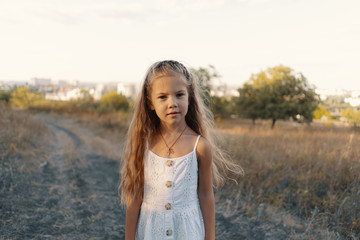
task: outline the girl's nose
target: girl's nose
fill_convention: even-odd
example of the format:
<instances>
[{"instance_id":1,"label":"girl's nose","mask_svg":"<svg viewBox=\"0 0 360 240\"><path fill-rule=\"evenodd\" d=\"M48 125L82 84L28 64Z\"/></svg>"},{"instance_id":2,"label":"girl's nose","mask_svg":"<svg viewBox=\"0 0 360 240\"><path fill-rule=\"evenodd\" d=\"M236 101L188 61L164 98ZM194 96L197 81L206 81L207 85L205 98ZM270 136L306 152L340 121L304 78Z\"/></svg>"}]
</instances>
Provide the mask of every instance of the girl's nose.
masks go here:
<instances>
[{"instance_id":1,"label":"girl's nose","mask_svg":"<svg viewBox=\"0 0 360 240\"><path fill-rule=\"evenodd\" d=\"M175 98L173 97L169 97L169 107L172 108L177 106L177 103Z\"/></svg>"}]
</instances>

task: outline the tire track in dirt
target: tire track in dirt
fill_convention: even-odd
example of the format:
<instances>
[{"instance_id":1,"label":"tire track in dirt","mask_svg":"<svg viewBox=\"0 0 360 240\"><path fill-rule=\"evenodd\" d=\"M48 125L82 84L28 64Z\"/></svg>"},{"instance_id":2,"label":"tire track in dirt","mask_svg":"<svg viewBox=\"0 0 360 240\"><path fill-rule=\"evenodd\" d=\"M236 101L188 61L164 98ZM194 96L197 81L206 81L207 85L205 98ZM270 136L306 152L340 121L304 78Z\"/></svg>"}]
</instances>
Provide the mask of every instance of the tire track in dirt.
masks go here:
<instances>
[{"instance_id":1,"label":"tire track in dirt","mask_svg":"<svg viewBox=\"0 0 360 240\"><path fill-rule=\"evenodd\" d=\"M115 158L119 151L113 150L114 153L105 155L96 149L108 148L116 148L110 144L106 147L102 146L110 143L97 137L93 143L96 147L87 144L96 138L88 131L65 121L50 118L46 115L40 115L40 118L46 122L51 130L53 139L53 143L49 150L49 160L47 165L43 169L44 178L41 184L47 189L47 196L44 201L41 208L37 210L47 217L41 219L41 226L49 226L46 230L36 234L34 238L79 239L122 239L124 235L124 211L120 206L117 191L117 187L119 178L118 171L118 160Z\"/></svg>"}]
</instances>

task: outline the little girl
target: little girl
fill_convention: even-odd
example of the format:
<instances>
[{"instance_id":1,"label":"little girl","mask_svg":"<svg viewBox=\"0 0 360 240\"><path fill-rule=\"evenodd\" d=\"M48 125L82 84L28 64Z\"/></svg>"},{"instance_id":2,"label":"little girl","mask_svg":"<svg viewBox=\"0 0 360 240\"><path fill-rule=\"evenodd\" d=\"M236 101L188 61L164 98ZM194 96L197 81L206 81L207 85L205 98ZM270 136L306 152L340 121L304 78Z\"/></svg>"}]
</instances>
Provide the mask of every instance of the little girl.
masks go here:
<instances>
[{"instance_id":1,"label":"little girl","mask_svg":"<svg viewBox=\"0 0 360 240\"><path fill-rule=\"evenodd\" d=\"M125 239L129 240L140 239L188 239L194 240L215 239L215 214L213 184L218 185L224 181L224 176L219 173L229 170L237 174L241 172L240 167L224 158L220 150L214 145L210 134L213 124L210 111L206 108L199 94L197 84L193 75L181 63L174 61L161 61L153 64L147 72L141 91L135 105L135 112L128 133L128 141L126 149L125 163L121 171L121 198L123 203L127 205Z\"/></svg>"}]
</instances>

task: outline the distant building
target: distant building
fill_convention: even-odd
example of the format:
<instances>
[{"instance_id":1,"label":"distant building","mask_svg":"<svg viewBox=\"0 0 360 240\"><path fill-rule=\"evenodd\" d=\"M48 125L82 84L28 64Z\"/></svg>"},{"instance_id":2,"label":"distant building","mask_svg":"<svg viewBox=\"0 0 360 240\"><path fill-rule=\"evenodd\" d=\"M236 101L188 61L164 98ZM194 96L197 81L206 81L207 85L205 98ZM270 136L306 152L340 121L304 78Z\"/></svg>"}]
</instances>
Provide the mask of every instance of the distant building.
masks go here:
<instances>
[{"instance_id":1,"label":"distant building","mask_svg":"<svg viewBox=\"0 0 360 240\"><path fill-rule=\"evenodd\" d=\"M90 93L93 93L93 96L95 100L100 100L104 93L105 87L103 84L97 84L93 92Z\"/></svg>"},{"instance_id":2,"label":"distant building","mask_svg":"<svg viewBox=\"0 0 360 240\"><path fill-rule=\"evenodd\" d=\"M136 85L133 83L118 83L117 88L117 93L122 95L126 97L131 97L135 95L136 95Z\"/></svg>"},{"instance_id":3,"label":"distant building","mask_svg":"<svg viewBox=\"0 0 360 240\"><path fill-rule=\"evenodd\" d=\"M51 79L49 78L31 78L29 82L30 85L37 86L42 86L51 85Z\"/></svg>"},{"instance_id":4,"label":"distant building","mask_svg":"<svg viewBox=\"0 0 360 240\"><path fill-rule=\"evenodd\" d=\"M60 88L57 92L47 93L45 95L45 99L52 100L56 100L67 101L73 99L77 99L83 96L80 88L69 89L65 88Z\"/></svg>"},{"instance_id":5,"label":"distant building","mask_svg":"<svg viewBox=\"0 0 360 240\"><path fill-rule=\"evenodd\" d=\"M330 115L333 117L340 117L341 115L341 108L331 108L333 109L329 109Z\"/></svg>"},{"instance_id":6,"label":"distant building","mask_svg":"<svg viewBox=\"0 0 360 240\"><path fill-rule=\"evenodd\" d=\"M79 81L77 80L59 80L57 85L60 87L75 87L79 86Z\"/></svg>"}]
</instances>

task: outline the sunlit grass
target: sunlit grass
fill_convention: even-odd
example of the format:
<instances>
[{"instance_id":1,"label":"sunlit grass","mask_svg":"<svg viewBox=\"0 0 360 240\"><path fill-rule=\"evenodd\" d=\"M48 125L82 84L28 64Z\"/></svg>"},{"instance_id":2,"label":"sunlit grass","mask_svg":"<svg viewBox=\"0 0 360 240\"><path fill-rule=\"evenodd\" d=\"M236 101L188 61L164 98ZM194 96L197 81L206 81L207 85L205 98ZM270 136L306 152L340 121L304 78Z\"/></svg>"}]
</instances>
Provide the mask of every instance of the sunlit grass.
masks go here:
<instances>
[{"instance_id":1,"label":"sunlit grass","mask_svg":"<svg viewBox=\"0 0 360 240\"><path fill-rule=\"evenodd\" d=\"M289 123L282 123L273 130L269 129L271 123L264 121L253 127L249 121L239 120L219 122L219 131L223 137L223 146L240 165L244 168L246 175L240 179L238 187L245 196L255 204L266 203L280 209L285 209L305 218L313 218L317 225L334 230L346 235L352 232L360 233L360 150L359 145L360 137L358 132L345 127L308 126Z\"/></svg>"},{"instance_id":2,"label":"sunlit grass","mask_svg":"<svg viewBox=\"0 0 360 240\"><path fill-rule=\"evenodd\" d=\"M20 110L16 110L10 109L4 105L0 105L0 110L1 114L0 121L0 167L13 167L10 165L14 164L18 165L18 168L25 171L33 171L38 168L41 162L46 160L46 155L42 154L41 146L45 143L41 135L50 134L48 129L44 123L35 119L27 112ZM16 155L18 154L29 157L23 159L31 159L33 160L21 163L16 163ZM13 162L9 160L13 158Z\"/></svg>"}]
</instances>

